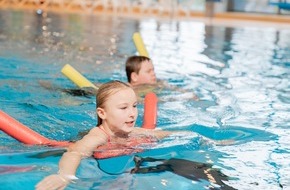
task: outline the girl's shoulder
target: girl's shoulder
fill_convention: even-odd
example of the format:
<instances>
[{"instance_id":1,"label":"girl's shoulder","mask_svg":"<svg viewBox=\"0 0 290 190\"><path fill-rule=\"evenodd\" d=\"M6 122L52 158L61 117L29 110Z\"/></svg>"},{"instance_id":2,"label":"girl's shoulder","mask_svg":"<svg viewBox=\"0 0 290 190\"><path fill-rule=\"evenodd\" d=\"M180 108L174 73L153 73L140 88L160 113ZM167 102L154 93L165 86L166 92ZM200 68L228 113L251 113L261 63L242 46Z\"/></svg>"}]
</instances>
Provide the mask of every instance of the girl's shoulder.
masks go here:
<instances>
[{"instance_id":1,"label":"girl's shoulder","mask_svg":"<svg viewBox=\"0 0 290 190\"><path fill-rule=\"evenodd\" d=\"M99 127L95 127L93 128L89 131L87 135L84 136L82 140L87 139L85 140L93 141L95 143L99 144L103 144L107 142L108 142L108 137Z\"/></svg>"},{"instance_id":2,"label":"girl's shoulder","mask_svg":"<svg viewBox=\"0 0 290 190\"><path fill-rule=\"evenodd\" d=\"M99 127L95 127L91 129L88 134L94 135L98 135L100 132L100 131Z\"/></svg>"}]
</instances>

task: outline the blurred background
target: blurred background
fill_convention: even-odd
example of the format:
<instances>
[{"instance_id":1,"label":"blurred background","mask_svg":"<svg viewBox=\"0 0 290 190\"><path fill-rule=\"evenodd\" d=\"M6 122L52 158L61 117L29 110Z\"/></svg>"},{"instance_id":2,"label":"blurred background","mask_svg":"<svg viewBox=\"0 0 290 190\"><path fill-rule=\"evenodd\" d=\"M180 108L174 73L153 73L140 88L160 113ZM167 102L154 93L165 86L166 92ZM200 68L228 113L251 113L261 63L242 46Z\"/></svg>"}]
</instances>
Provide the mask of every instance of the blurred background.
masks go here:
<instances>
[{"instance_id":1,"label":"blurred background","mask_svg":"<svg viewBox=\"0 0 290 190\"><path fill-rule=\"evenodd\" d=\"M30 7L45 9L54 9L52 10L60 9L63 11L81 10L87 13L92 13L104 11L118 13L128 13L137 12L146 14L155 15L163 14L173 16L195 16L200 15L215 16L219 16L220 13L258 13L276 15L290 15L290 2L286 0L0 0L0 7L13 7L17 8Z\"/></svg>"}]
</instances>

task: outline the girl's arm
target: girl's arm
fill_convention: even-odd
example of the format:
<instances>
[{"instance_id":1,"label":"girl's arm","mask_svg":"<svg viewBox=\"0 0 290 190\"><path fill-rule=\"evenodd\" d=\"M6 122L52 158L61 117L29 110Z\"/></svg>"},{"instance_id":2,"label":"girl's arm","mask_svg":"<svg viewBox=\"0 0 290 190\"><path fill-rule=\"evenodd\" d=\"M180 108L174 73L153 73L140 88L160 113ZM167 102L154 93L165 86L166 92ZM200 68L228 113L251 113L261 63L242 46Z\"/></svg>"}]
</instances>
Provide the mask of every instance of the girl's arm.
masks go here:
<instances>
[{"instance_id":1,"label":"girl's arm","mask_svg":"<svg viewBox=\"0 0 290 190\"><path fill-rule=\"evenodd\" d=\"M133 132L137 135L145 135L154 137L158 139L162 139L170 135L174 135L182 136L186 137L186 136L190 135L190 137L200 136L206 143L213 144L219 146L223 146L232 145L236 143L237 142L231 139L219 140L214 140L204 136L192 131L188 131L186 130L182 131L178 130L174 131L166 131L162 130L138 128L136 127Z\"/></svg>"},{"instance_id":2,"label":"girl's arm","mask_svg":"<svg viewBox=\"0 0 290 190\"><path fill-rule=\"evenodd\" d=\"M59 170L58 174L49 175L36 185L36 190L55 189L64 189L68 183L70 183L74 179L78 179L74 176L82 158L91 156L96 148L101 145L107 143L107 138L104 134L100 132L98 128L94 128L82 139L69 147L67 152L63 154L63 155L59 163Z\"/></svg>"},{"instance_id":3,"label":"girl's arm","mask_svg":"<svg viewBox=\"0 0 290 190\"><path fill-rule=\"evenodd\" d=\"M154 137L158 139L162 139L174 133L174 131L170 131L158 130L154 129L156 130L149 129L139 128L135 127L133 133L137 135L143 135L150 136Z\"/></svg>"}]
</instances>

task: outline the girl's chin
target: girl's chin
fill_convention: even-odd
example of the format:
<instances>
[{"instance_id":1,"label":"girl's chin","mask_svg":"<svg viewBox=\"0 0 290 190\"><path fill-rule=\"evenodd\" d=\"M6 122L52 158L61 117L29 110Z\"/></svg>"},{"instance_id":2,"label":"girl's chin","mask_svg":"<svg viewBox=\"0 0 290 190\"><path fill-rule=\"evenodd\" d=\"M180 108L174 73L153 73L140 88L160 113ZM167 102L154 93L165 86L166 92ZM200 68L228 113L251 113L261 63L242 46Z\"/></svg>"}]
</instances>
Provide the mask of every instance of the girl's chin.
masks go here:
<instances>
[{"instance_id":1,"label":"girl's chin","mask_svg":"<svg viewBox=\"0 0 290 190\"><path fill-rule=\"evenodd\" d=\"M134 128L131 128L126 131L128 135L132 132Z\"/></svg>"},{"instance_id":2,"label":"girl's chin","mask_svg":"<svg viewBox=\"0 0 290 190\"><path fill-rule=\"evenodd\" d=\"M122 137L120 136L125 137L127 136L133 131L134 127L128 127L124 128L124 129L119 131L119 132L116 133L116 135Z\"/></svg>"},{"instance_id":3,"label":"girl's chin","mask_svg":"<svg viewBox=\"0 0 290 190\"><path fill-rule=\"evenodd\" d=\"M127 133L128 134L132 132L134 128L134 126L130 127L126 127L124 130L124 133Z\"/></svg>"}]
</instances>

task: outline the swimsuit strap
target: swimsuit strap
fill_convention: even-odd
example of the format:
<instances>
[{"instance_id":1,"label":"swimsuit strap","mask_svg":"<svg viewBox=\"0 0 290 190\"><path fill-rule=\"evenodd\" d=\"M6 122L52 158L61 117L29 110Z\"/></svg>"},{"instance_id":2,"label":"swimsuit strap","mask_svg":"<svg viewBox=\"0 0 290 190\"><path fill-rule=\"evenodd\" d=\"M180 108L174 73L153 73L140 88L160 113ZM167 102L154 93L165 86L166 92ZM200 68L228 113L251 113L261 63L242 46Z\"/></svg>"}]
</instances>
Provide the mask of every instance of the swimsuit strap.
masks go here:
<instances>
[{"instance_id":1,"label":"swimsuit strap","mask_svg":"<svg viewBox=\"0 0 290 190\"><path fill-rule=\"evenodd\" d=\"M108 142L110 142L110 135L104 130L102 126L98 127L106 134L108 138Z\"/></svg>"}]
</instances>

